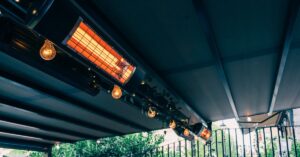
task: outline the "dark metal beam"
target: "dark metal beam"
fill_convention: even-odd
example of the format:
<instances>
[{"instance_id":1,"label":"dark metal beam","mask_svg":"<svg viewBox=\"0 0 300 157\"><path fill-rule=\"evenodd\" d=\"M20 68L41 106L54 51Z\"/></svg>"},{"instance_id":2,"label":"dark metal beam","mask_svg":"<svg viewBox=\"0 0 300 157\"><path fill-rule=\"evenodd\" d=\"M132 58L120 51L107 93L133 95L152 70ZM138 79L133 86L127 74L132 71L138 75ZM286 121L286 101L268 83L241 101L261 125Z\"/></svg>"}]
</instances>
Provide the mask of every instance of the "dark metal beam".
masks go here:
<instances>
[{"instance_id":1,"label":"dark metal beam","mask_svg":"<svg viewBox=\"0 0 300 157\"><path fill-rule=\"evenodd\" d=\"M216 41L215 37L214 32L212 29L212 27L207 15L205 8L203 6L203 1L201 0L193 0L194 4L200 23L205 34L206 39L208 43L213 54L215 60L218 73L224 89L234 115L237 121L239 118L236 108L235 102L232 95L231 89L229 84L228 79L224 70L221 54Z\"/></svg>"},{"instance_id":2,"label":"dark metal beam","mask_svg":"<svg viewBox=\"0 0 300 157\"><path fill-rule=\"evenodd\" d=\"M42 94L47 95L48 95L59 100L62 100L76 106L80 107L81 109L97 115L103 117L107 118L114 121L131 127L142 131L149 131L150 129L137 123L131 121L126 119L123 117L110 113L99 108L86 103L78 99L72 98L71 96L61 92L60 91L47 88L45 88L42 86L37 84L37 83L23 79L18 76L14 74L9 73L1 69L0 68L0 73L1 73L0 77L11 81L15 83L15 84L19 84L28 88L30 88ZM86 122L82 124L84 124L95 129L108 131L116 134L119 135L123 134L123 133L116 130L112 130L108 128L96 125L91 124L87 124ZM71 120L70 118L67 119ZM79 121L79 119L76 120Z\"/></svg>"},{"instance_id":3,"label":"dark metal beam","mask_svg":"<svg viewBox=\"0 0 300 157\"><path fill-rule=\"evenodd\" d=\"M84 133L79 132L75 130L72 130L72 128L68 129L66 129L58 127L50 126L46 124L48 123L38 123L29 121L15 117L2 114L0 114L0 120L8 122L22 125L30 127L38 128L45 131L49 131L53 132L62 133L68 135L73 136L90 139L95 139L99 137L92 135ZM27 111L28 113L32 113L33 112Z\"/></svg>"},{"instance_id":4,"label":"dark metal beam","mask_svg":"<svg viewBox=\"0 0 300 157\"><path fill-rule=\"evenodd\" d=\"M24 136L36 138L38 138L51 141L62 142L71 143L76 141L68 139L52 136L53 135L46 135L41 133L25 131L21 129L7 127L1 126L0 128L0 132L11 134L14 134Z\"/></svg>"},{"instance_id":5,"label":"dark metal beam","mask_svg":"<svg viewBox=\"0 0 300 157\"><path fill-rule=\"evenodd\" d=\"M22 102L14 100L10 100L6 98L4 98L0 96L0 103L1 103L18 108L23 109L28 111L33 112L47 118L55 119L67 122L75 125L79 125L93 130L97 130L101 131L118 135L123 135L123 133L115 130L110 129L96 125L89 123L78 118L74 118L67 115L62 114L47 110L42 108L38 108L32 105ZM1 80L1 75L0 78Z\"/></svg>"},{"instance_id":6,"label":"dark metal beam","mask_svg":"<svg viewBox=\"0 0 300 157\"><path fill-rule=\"evenodd\" d=\"M277 97L279 90L285 67L287 59L290 49L294 33L295 29L295 25L297 18L299 10L300 3L299 0L291 0L287 23L284 37L282 50L280 62L278 69L275 85L274 86L272 98L270 103L268 115L271 115L274 109L275 104L277 99Z\"/></svg>"},{"instance_id":7,"label":"dark metal beam","mask_svg":"<svg viewBox=\"0 0 300 157\"><path fill-rule=\"evenodd\" d=\"M17 139L10 138L4 137L0 137L0 147L5 148L15 149L28 150L38 151L43 152L47 152L52 146L52 144L45 143L32 141Z\"/></svg>"}]
</instances>

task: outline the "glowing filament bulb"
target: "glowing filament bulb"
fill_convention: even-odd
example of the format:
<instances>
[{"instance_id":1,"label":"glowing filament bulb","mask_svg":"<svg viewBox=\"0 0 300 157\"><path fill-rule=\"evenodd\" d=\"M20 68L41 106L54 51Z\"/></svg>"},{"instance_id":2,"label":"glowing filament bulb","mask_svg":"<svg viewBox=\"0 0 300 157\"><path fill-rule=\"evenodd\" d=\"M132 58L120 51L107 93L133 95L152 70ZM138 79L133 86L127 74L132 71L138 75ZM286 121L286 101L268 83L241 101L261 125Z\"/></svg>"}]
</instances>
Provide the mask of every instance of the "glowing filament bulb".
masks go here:
<instances>
[{"instance_id":1,"label":"glowing filament bulb","mask_svg":"<svg viewBox=\"0 0 300 157\"><path fill-rule=\"evenodd\" d=\"M41 58L47 61L54 59L56 55L56 51L54 47L54 44L50 41L46 39L43 45L40 50L40 54Z\"/></svg>"},{"instance_id":2,"label":"glowing filament bulb","mask_svg":"<svg viewBox=\"0 0 300 157\"><path fill-rule=\"evenodd\" d=\"M111 96L115 99L117 99L121 98L122 94L122 90L118 85L114 85L114 87L111 94L113 95Z\"/></svg>"}]
</instances>

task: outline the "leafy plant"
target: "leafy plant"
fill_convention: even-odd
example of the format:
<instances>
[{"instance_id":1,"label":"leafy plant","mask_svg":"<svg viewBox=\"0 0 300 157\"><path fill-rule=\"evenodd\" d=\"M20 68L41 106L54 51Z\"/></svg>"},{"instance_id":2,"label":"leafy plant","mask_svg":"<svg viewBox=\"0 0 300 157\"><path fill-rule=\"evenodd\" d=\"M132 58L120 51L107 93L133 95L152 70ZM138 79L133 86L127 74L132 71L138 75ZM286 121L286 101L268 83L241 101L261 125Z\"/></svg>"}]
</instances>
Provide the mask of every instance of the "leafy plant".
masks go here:
<instances>
[{"instance_id":1,"label":"leafy plant","mask_svg":"<svg viewBox=\"0 0 300 157\"><path fill-rule=\"evenodd\" d=\"M82 157L103 157L108 156L110 157L129 156L127 155L143 152L143 150L146 150L157 147L161 143L163 142L163 136L159 135L155 135L149 132L146 137L143 133L137 133L135 134L121 136L111 137L100 139L99 143L92 140L80 141L73 144L61 144L59 148L53 147L52 153L53 157L77 157L75 156ZM43 157L44 153L32 152L29 157Z\"/></svg>"}]
</instances>

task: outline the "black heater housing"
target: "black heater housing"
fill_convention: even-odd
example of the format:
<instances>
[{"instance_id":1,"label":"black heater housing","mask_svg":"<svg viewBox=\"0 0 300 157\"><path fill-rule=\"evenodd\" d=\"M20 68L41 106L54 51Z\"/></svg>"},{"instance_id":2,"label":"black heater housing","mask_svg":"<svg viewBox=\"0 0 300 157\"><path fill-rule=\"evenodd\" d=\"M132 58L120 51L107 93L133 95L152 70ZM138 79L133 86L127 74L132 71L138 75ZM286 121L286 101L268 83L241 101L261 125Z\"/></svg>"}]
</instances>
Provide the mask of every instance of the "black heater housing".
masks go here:
<instances>
[{"instance_id":1,"label":"black heater housing","mask_svg":"<svg viewBox=\"0 0 300 157\"><path fill-rule=\"evenodd\" d=\"M134 74L128 82L124 84L121 84L112 77L106 73L102 70L96 67L95 65L67 47L63 42L70 33L79 19L83 20L86 23L99 35L110 45L116 50L131 64L135 65L128 55L124 52L120 50L121 48L117 46L113 43L111 38L107 34L103 33L106 32L99 24L94 23L89 17L83 16L86 15L69 1L63 1L54 1L52 5L47 12L39 22L34 28L34 30L53 42L57 45L62 48L71 56L88 67L93 69L101 78L104 81L111 84L117 84L120 86L125 86L127 91L132 92L136 90L138 84L144 79L145 75L144 71L138 67L136 67Z\"/></svg>"}]
</instances>

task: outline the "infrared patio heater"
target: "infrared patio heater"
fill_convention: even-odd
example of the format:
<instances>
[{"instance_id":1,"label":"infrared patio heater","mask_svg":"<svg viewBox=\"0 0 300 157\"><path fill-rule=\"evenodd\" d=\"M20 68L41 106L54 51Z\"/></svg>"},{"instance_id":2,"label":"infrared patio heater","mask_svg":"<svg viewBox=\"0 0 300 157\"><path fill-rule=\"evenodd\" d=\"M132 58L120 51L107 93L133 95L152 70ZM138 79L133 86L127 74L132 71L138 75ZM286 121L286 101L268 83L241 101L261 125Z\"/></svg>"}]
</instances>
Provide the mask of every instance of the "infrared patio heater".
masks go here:
<instances>
[{"instance_id":1,"label":"infrared patio heater","mask_svg":"<svg viewBox=\"0 0 300 157\"><path fill-rule=\"evenodd\" d=\"M134 89L144 78L144 73L141 69L134 65L132 60L120 47L116 46L108 34L84 13L73 5L67 0L62 0L21 1L4 0L0 2L1 17L0 18L0 26L1 30L7 30L0 35L1 49L9 55L14 57L47 73L67 83L92 95L96 95L102 88L112 91L113 98L117 99L122 96L122 87L129 91Z\"/></svg>"}]
</instances>

